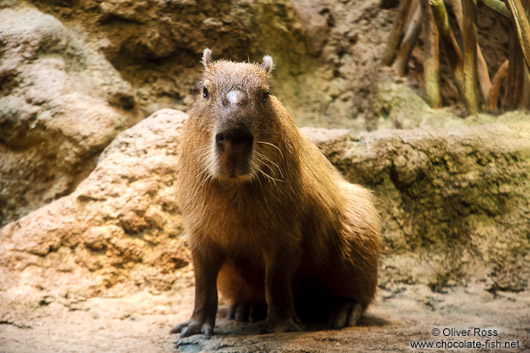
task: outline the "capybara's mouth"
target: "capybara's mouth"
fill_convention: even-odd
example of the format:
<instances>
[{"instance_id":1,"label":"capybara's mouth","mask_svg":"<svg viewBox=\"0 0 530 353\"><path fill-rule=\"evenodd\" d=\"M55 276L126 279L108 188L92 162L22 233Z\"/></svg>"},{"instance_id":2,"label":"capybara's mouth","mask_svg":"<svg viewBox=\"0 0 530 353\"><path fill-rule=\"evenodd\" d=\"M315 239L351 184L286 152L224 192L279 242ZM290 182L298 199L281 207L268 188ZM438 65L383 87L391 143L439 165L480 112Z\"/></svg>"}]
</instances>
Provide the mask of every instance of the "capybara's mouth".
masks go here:
<instances>
[{"instance_id":1,"label":"capybara's mouth","mask_svg":"<svg viewBox=\"0 0 530 353\"><path fill-rule=\"evenodd\" d=\"M222 178L226 178L234 180L240 178L246 178L251 177L252 173L250 160L250 156L240 156L233 158L228 157L230 156L219 155L218 159L218 163L217 176Z\"/></svg>"}]
</instances>

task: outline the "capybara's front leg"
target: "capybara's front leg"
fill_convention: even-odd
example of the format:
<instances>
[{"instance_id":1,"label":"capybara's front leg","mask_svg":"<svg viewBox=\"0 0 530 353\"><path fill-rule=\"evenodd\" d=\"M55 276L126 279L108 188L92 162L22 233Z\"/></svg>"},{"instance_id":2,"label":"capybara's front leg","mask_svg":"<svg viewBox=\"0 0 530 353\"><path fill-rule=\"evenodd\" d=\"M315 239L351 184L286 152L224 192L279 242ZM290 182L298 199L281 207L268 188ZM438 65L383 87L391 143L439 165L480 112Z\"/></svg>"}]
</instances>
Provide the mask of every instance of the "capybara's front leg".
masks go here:
<instances>
[{"instance_id":1,"label":"capybara's front leg","mask_svg":"<svg viewBox=\"0 0 530 353\"><path fill-rule=\"evenodd\" d=\"M172 329L171 333L181 333L181 337L185 337L201 333L209 336L213 334L218 303L217 287L216 282L220 266L220 258L209 252L198 250L192 250L192 259L194 268L195 280L195 304L193 313L190 319L176 326Z\"/></svg>"},{"instance_id":2,"label":"capybara's front leg","mask_svg":"<svg viewBox=\"0 0 530 353\"><path fill-rule=\"evenodd\" d=\"M267 314L267 318L264 325L264 331L270 333L275 332L298 331L302 331L303 327L295 312L292 288L293 275L297 264L297 257L289 253L278 253L266 259L265 290L265 295L268 309Z\"/></svg>"}]
</instances>

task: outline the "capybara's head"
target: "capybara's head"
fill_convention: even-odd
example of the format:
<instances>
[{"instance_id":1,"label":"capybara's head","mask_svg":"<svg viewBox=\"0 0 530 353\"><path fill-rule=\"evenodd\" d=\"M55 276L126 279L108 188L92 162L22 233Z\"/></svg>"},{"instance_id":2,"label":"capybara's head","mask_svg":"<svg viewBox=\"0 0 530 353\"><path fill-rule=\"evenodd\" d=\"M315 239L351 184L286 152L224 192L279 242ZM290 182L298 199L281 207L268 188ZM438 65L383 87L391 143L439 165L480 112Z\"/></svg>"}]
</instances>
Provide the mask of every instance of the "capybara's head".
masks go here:
<instances>
[{"instance_id":1,"label":"capybara's head","mask_svg":"<svg viewBox=\"0 0 530 353\"><path fill-rule=\"evenodd\" d=\"M274 66L271 56L264 56L262 64L242 63L221 60L212 61L211 49L205 49L203 55L204 70L199 88L200 92L190 114L192 119L198 119L194 123L194 128L201 130L193 132L198 140L198 151L202 172L209 178L236 181L248 181L263 176L272 181L280 178L278 165L268 152L271 148L280 151L271 139L278 121L274 121L275 115L274 111L275 107L271 100L269 74Z\"/></svg>"}]
</instances>

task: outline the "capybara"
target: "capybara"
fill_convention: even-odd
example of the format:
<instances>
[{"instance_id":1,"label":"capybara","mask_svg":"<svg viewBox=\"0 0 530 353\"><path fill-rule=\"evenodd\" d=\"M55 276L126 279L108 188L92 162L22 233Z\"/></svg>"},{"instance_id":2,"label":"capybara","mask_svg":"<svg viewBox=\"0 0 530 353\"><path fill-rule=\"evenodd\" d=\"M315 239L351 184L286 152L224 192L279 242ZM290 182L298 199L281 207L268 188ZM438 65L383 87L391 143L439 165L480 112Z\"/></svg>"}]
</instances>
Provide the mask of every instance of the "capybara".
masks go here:
<instances>
[{"instance_id":1,"label":"capybara","mask_svg":"<svg viewBox=\"0 0 530 353\"><path fill-rule=\"evenodd\" d=\"M266 317L262 327L264 332L298 331L303 329L302 321L316 317L326 320L330 327L337 328L354 325L372 300L376 291L378 260L381 245L380 220L371 192L361 186L348 183L317 148L301 135L292 118L271 91L272 57L265 56L261 65L212 59L211 50L205 49L203 56L204 70L198 95L185 126L179 152L178 199L189 238L195 275L195 306L191 319L173 328L172 333L180 332L182 337L200 333L211 335L214 329L218 304L218 290L231 303L230 318L253 320Z\"/></svg>"}]
</instances>

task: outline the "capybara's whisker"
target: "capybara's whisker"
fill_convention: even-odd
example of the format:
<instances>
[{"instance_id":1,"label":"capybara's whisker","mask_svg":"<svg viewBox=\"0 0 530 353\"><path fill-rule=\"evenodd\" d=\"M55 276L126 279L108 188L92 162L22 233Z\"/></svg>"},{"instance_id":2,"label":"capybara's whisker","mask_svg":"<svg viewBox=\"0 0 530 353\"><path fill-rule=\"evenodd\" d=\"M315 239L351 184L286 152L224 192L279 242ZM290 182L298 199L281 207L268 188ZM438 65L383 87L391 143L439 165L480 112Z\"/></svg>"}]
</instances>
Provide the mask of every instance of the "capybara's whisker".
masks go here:
<instances>
[{"instance_id":1,"label":"capybara's whisker","mask_svg":"<svg viewBox=\"0 0 530 353\"><path fill-rule=\"evenodd\" d=\"M281 180L273 177L268 174L262 170L260 170L260 174L261 172L269 181L273 181L274 183L278 182L282 182L283 184L284 180Z\"/></svg>"},{"instance_id":2,"label":"capybara's whisker","mask_svg":"<svg viewBox=\"0 0 530 353\"><path fill-rule=\"evenodd\" d=\"M269 142L263 141L256 141L256 143L268 145L273 147L278 150L282 158L283 158L283 154L280 148L274 144Z\"/></svg>"},{"instance_id":3,"label":"capybara's whisker","mask_svg":"<svg viewBox=\"0 0 530 353\"><path fill-rule=\"evenodd\" d=\"M274 165L276 167L282 178L283 180L284 176L280 167L277 163L273 161L269 158L263 154L257 151L255 151L256 155L260 158L260 161L264 164L266 164L268 168L272 171L272 169L268 163L270 163Z\"/></svg>"},{"instance_id":4,"label":"capybara's whisker","mask_svg":"<svg viewBox=\"0 0 530 353\"><path fill-rule=\"evenodd\" d=\"M199 153L202 154L202 152L209 150L211 150L211 146L205 146L207 147L200 148L196 150L192 153L197 154Z\"/></svg>"}]
</instances>

